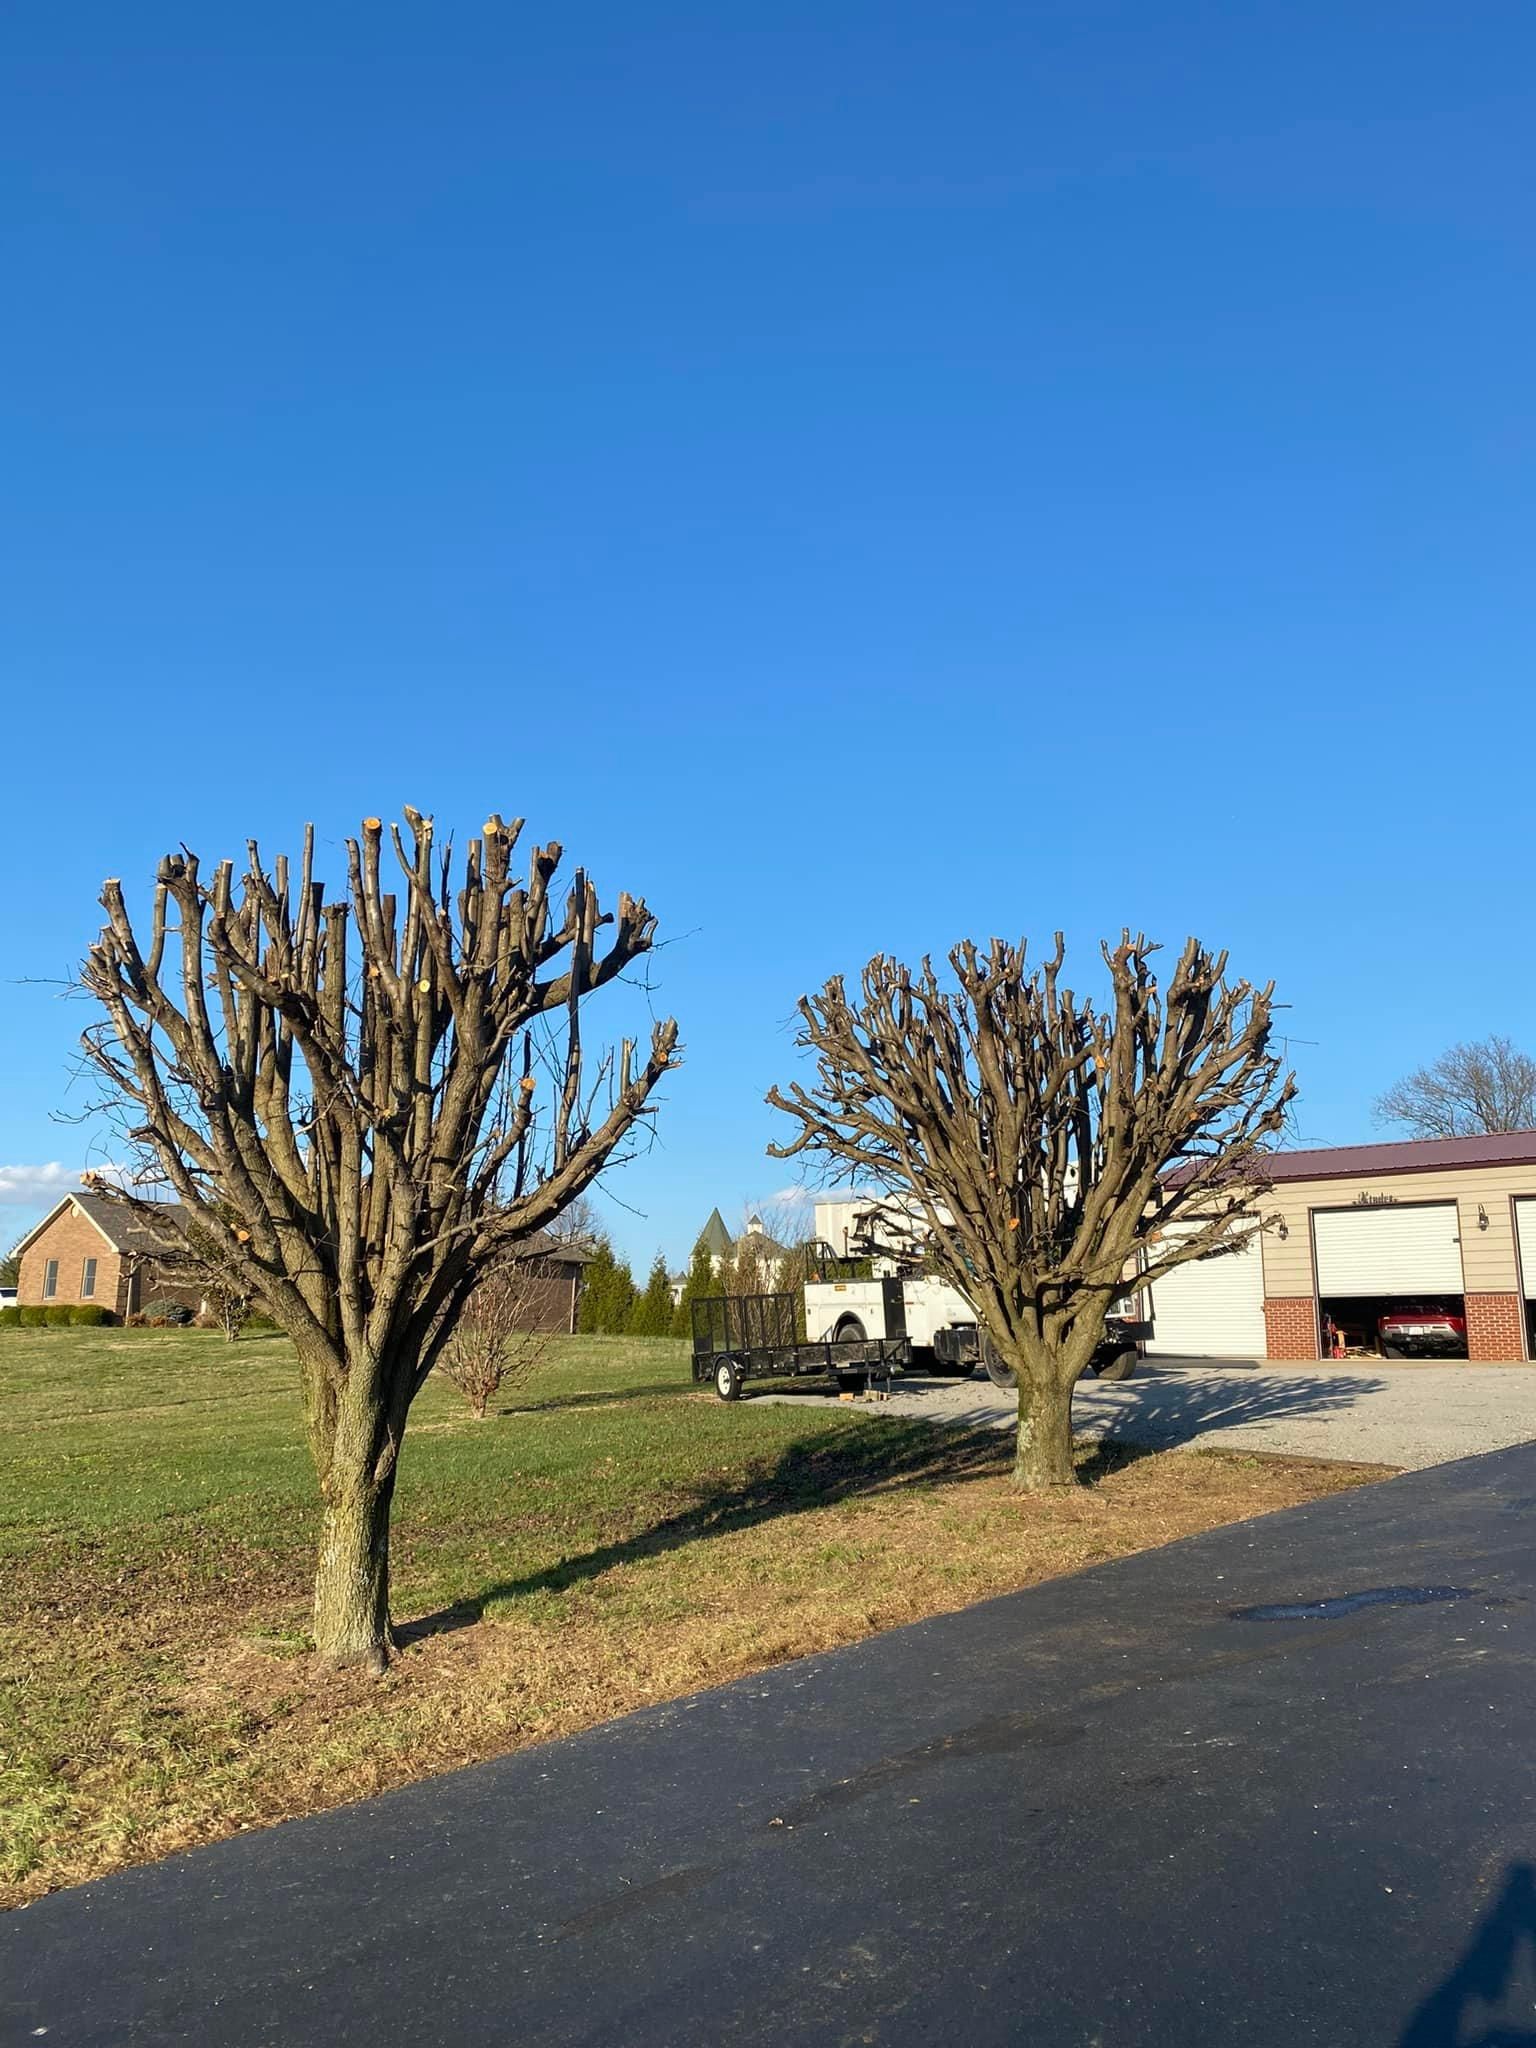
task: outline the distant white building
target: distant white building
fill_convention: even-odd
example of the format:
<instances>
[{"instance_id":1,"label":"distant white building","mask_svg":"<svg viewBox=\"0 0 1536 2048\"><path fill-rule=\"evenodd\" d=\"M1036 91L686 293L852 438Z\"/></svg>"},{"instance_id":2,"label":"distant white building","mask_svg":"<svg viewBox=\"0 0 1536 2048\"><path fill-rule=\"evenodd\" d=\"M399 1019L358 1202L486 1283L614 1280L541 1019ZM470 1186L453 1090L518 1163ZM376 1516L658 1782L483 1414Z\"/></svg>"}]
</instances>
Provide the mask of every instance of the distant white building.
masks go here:
<instances>
[{"instance_id":1,"label":"distant white building","mask_svg":"<svg viewBox=\"0 0 1536 2048\"><path fill-rule=\"evenodd\" d=\"M790 1255L789 1248L770 1237L759 1214L750 1213L739 1238L732 1235L717 1205L694 1241L694 1249L701 1243L709 1250L712 1270L717 1275L727 1268L736 1266L745 1253L755 1257L762 1287L767 1290L776 1284ZM687 1277L686 1269L669 1276L674 1305L681 1301Z\"/></svg>"},{"instance_id":2,"label":"distant white building","mask_svg":"<svg viewBox=\"0 0 1536 2048\"><path fill-rule=\"evenodd\" d=\"M871 1243L892 1247L903 1247L927 1235L927 1227L918 1204L910 1197L867 1195L860 1197L821 1201L814 1204L814 1235L838 1257L866 1256Z\"/></svg>"}]
</instances>

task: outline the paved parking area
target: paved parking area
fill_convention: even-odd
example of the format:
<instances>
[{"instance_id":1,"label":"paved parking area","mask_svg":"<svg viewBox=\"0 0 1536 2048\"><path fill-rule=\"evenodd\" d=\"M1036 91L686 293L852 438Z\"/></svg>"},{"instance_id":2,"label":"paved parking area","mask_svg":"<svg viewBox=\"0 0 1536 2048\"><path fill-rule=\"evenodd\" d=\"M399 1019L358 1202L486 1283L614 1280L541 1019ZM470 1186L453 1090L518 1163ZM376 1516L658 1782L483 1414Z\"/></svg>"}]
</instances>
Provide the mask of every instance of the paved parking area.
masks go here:
<instances>
[{"instance_id":1,"label":"paved parking area","mask_svg":"<svg viewBox=\"0 0 1536 2048\"><path fill-rule=\"evenodd\" d=\"M1166 1447L1197 1445L1420 1468L1536 1439L1536 1365L1282 1365L1270 1362L1190 1363L1161 1359L1144 1364L1132 1381L1115 1385L1087 1379L1078 1387L1073 1414L1078 1433ZM941 1423L1007 1426L1015 1419L1015 1399L979 1374L969 1382L912 1377L894 1383L890 1402L857 1403L860 1412L911 1414ZM835 1402L830 1395L790 1393L754 1397Z\"/></svg>"}]
</instances>

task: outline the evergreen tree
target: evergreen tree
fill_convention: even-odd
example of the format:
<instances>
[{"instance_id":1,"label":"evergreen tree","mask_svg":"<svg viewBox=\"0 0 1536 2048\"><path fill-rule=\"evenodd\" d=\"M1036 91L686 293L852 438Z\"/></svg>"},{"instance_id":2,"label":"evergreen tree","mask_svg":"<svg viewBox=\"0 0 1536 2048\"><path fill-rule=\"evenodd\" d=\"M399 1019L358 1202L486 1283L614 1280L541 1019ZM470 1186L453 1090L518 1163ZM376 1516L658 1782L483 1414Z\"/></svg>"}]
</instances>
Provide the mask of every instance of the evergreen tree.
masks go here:
<instances>
[{"instance_id":1,"label":"evergreen tree","mask_svg":"<svg viewBox=\"0 0 1536 2048\"><path fill-rule=\"evenodd\" d=\"M629 1329L632 1335L647 1337L666 1337L670 1332L674 1308L667 1265L664 1255L658 1251L649 1273L646 1285L634 1302L629 1321Z\"/></svg>"},{"instance_id":2,"label":"evergreen tree","mask_svg":"<svg viewBox=\"0 0 1536 2048\"><path fill-rule=\"evenodd\" d=\"M620 1334L626 1331L636 1295L634 1280L628 1262L618 1258L606 1236L599 1234L594 1240L592 1256L585 1268L578 1320L579 1328L584 1334Z\"/></svg>"},{"instance_id":3,"label":"evergreen tree","mask_svg":"<svg viewBox=\"0 0 1536 2048\"><path fill-rule=\"evenodd\" d=\"M696 1244L681 1298L673 1314L672 1329L674 1335L691 1339L692 1331L690 1305L694 1300L720 1294L725 1291L714 1271L712 1257L702 1238Z\"/></svg>"}]
</instances>

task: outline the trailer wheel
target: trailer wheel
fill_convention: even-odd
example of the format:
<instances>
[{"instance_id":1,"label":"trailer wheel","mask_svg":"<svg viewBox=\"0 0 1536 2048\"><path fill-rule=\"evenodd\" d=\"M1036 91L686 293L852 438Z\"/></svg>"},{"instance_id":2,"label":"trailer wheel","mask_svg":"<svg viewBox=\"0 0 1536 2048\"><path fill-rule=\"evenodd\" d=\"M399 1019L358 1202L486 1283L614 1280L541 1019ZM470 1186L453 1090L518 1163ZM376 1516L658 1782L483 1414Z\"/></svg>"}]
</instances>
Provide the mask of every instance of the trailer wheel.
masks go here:
<instances>
[{"instance_id":1,"label":"trailer wheel","mask_svg":"<svg viewBox=\"0 0 1536 2048\"><path fill-rule=\"evenodd\" d=\"M714 1376L716 1392L721 1400L732 1401L740 1399L743 1381L741 1369L737 1361L731 1358L722 1358L716 1364Z\"/></svg>"},{"instance_id":2,"label":"trailer wheel","mask_svg":"<svg viewBox=\"0 0 1536 2048\"><path fill-rule=\"evenodd\" d=\"M989 1337L984 1332L981 1337L982 1362L992 1383L1002 1389L1015 1389L1017 1385L1016 1373L998 1355Z\"/></svg>"},{"instance_id":3,"label":"trailer wheel","mask_svg":"<svg viewBox=\"0 0 1536 2048\"><path fill-rule=\"evenodd\" d=\"M1128 1345L1123 1347L1095 1369L1098 1379L1114 1382L1123 1382L1132 1377L1139 1361L1138 1354L1134 1345Z\"/></svg>"}]
</instances>

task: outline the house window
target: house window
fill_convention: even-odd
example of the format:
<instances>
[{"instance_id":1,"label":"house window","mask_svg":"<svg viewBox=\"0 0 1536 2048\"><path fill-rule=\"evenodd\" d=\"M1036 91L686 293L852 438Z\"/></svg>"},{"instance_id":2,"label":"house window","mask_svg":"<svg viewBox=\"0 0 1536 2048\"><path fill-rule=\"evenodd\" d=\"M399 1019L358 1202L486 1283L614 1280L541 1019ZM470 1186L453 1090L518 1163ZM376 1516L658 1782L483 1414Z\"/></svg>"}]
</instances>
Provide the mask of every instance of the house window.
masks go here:
<instances>
[{"instance_id":1,"label":"house window","mask_svg":"<svg viewBox=\"0 0 1536 2048\"><path fill-rule=\"evenodd\" d=\"M51 1301L56 1297L59 1265L57 1260L48 1260L45 1265L43 1295L45 1301Z\"/></svg>"},{"instance_id":2,"label":"house window","mask_svg":"<svg viewBox=\"0 0 1536 2048\"><path fill-rule=\"evenodd\" d=\"M83 1262L80 1289L80 1297L82 1301L89 1301L94 1297L96 1283L97 1261L94 1257L88 1257Z\"/></svg>"}]
</instances>

